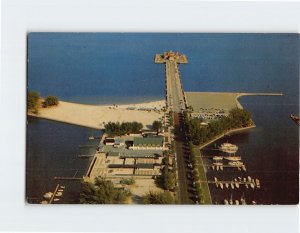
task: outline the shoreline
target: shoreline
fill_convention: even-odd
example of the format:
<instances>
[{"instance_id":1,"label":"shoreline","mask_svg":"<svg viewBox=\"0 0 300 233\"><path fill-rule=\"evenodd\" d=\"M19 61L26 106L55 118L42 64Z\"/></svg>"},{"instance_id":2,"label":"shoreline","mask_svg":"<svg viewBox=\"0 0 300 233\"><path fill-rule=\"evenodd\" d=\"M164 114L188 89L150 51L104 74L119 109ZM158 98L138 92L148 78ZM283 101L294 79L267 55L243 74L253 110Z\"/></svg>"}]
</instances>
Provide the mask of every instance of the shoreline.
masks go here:
<instances>
[{"instance_id":1,"label":"shoreline","mask_svg":"<svg viewBox=\"0 0 300 233\"><path fill-rule=\"evenodd\" d=\"M158 101L151 101L128 104L124 104L116 105L118 104L108 105L89 105L77 103L73 103L62 101L59 102L59 105L48 108L39 108L39 114L35 114L31 112L27 111L27 116L55 121L89 128L96 129L104 129L104 125L109 122L130 122L134 121L141 122L145 129L152 125L153 121L162 119L164 114L165 100L160 100Z\"/></svg>"},{"instance_id":2,"label":"shoreline","mask_svg":"<svg viewBox=\"0 0 300 233\"><path fill-rule=\"evenodd\" d=\"M238 133L242 131L244 131L255 128L256 126L257 125L253 124L250 126L240 128L232 129L224 133L221 133L223 134L217 136L211 140L207 142L202 145L198 145L200 146L198 147L200 150L214 142L222 138L227 135L234 133Z\"/></svg>"}]
</instances>

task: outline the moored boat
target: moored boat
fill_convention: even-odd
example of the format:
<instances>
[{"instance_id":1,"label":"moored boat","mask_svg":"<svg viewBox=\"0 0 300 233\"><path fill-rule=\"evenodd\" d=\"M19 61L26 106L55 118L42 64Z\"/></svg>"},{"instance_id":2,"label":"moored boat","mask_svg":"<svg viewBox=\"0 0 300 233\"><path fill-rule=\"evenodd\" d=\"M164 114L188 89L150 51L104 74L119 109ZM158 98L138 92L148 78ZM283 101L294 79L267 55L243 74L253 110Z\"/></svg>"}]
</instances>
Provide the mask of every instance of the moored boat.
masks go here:
<instances>
[{"instance_id":1,"label":"moored boat","mask_svg":"<svg viewBox=\"0 0 300 233\"><path fill-rule=\"evenodd\" d=\"M237 161L241 160L241 156L227 156L223 158L227 160L230 161Z\"/></svg>"},{"instance_id":2,"label":"moored boat","mask_svg":"<svg viewBox=\"0 0 300 233\"><path fill-rule=\"evenodd\" d=\"M238 148L236 145L229 143L222 143L219 148L219 150L226 153L231 153L229 154L233 153L237 153L235 152L239 149Z\"/></svg>"}]
</instances>

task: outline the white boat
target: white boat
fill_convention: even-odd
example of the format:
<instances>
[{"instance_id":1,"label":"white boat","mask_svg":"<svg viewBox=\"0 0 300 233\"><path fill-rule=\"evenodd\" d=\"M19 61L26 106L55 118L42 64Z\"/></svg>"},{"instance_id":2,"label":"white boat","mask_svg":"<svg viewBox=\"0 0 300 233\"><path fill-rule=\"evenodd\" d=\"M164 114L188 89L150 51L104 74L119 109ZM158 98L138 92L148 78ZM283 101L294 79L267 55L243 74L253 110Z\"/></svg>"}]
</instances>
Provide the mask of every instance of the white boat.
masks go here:
<instances>
[{"instance_id":1,"label":"white boat","mask_svg":"<svg viewBox=\"0 0 300 233\"><path fill-rule=\"evenodd\" d=\"M224 160L223 159L223 157L221 156L213 156L213 160L218 161Z\"/></svg>"},{"instance_id":2,"label":"white boat","mask_svg":"<svg viewBox=\"0 0 300 233\"><path fill-rule=\"evenodd\" d=\"M58 197L61 196L62 196L62 192L58 192L54 195Z\"/></svg>"},{"instance_id":3,"label":"white boat","mask_svg":"<svg viewBox=\"0 0 300 233\"><path fill-rule=\"evenodd\" d=\"M243 181L246 182L246 178L243 178Z\"/></svg>"},{"instance_id":4,"label":"white boat","mask_svg":"<svg viewBox=\"0 0 300 233\"><path fill-rule=\"evenodd\" d=\"M251 181L251 177L249 175L247 178L250 183Z\"/></svg>"},{"instance_id":5,"label":"white boat","mask_svg":"<svg viewBox=\"0 0 300 233\"><path fill-rule=\"evenodd\" d=\"M230 204L229 203L227 199L224 199L224 204L226 205Z\"/></svg>"},{"instance_id":6,"label":"white boat","mask_svg":"<svg viewBox=\"0 0 300 233\"><path fill-rule=\"evenodd\" d=\"M234 183L232 181L231 186L231 188L234 189Z\"/></svg>"},{"instance_id":7,"label":"white boat","mask_svg":"<svg viewBox=\"0 0 300 233\"><path fill-rule=\"evenodd\" d=\"M248 184L246 182L245 186L248 190Z\"/></svg>"},{"instance_id":8,"label":"white boat","mask_svg":"<svg viewBox=\"0 0 300 233\"><path fill-rule=\"evenodd\" d=\"M213 165L218 166L222 166L224 164L220 162L214 162Z\"/></svg>"},{"instance_id":9,"label":"white boat","mask_svg":"<svg viewBox=\"0 0 300 233\"><path fill-rule=\"evenodd\" d=\"M64 186L60 186L60 188L64 189L66 187Z\"/></svg>"},{"instance_id":10,"label":"white boat","mask_svg":"<svg viewBox=\"0 0 300 233\"><path fill-rule=\"evenodd\" d=\"M221 171L223 171L223 165L221 165L220 168Z\"/></svg>"},{"instance_id":11,"label":"white boat","mask_svg":"<svg viewBox=\"0 0 300 233\"><path fill-rule=\"evenodd\" d=\"M48 192L46 193L42 196L46 199L50 199L53 195L53 193L52 192Z\"/></svg>"},{"instance_id":12,"label":"white boat","mask_svg":"<svg viewBox=\"0 0 300 233\"><path fill-rule=\"evenodd\" d=\"M228 162L228 165L233 166L242 166L243 164L243 162L236 160L238 161L232 161ZM238 156L229 156L232 157L240 157Z\"/></svg>"},{"instance_id":13,"label":"white boat","mask_svg":"<svg viewBox=\"0 0 300 233\"><path fill-rule=\"evenodd\" d=\"M65 190L61 189L58 189L59 192L63 192Z\"/></svg>"},{"instance_id":14,"label":"white boat","mask_svg":"<svg viewBox=\"0 0 300 233\"><path fill-rule=\"evenodd\" d=\"M218 171L219 170L219 166L216 166L216 170Z\"/></svg>"},{"instance_id":15,"label":"white boat","mask_svg":"<svg viewBox=\"0 0 300 233\"><path fill-rule=\"evenodd\" d=\"M59 198L55 198L54 200L55 202L61 200Z\"/></svg>"},{"instance_id":16,"label":"white boat","mask_svg":"<svg viewBox=\"0 0 300 233\"><path fill-rule=\"evenodd\" d=\"M214 177L214 181L217 182L218 181L216 177Z\"/></svg>"},{"instance_id":17,"label":"white boat","mask_svg":"<svg viewBox=\"0 0 300 233\"><path fill-rule=\"evenodd\" d=\"M41 204L48 204L48 201L46 200L44 200L39 203Z\"/></svg>"},{"instance_id":18,"label":"white boat","mask_svg":"<svg viewBox=\"0 0 300 233\"><path fill-rule=\"evenodd\" d=\"M235 152L239 149L238 148L236 145L229 143L222 143L219 148L219 150L226 153L231 153L229 154L233 153L237 153Z\"/></svg>"},{"instance_id":19,"label":"white boat","mask_svg":"<svg viewBox=\"0 0 300 233\"><path fill-rule=\"evenodd\" d=\"M225 183L225 187L228 188L229 188L229 183Z\"/></svg>"},{"instance_id":20,"label":"white boat","mask_svg":"<svg viewBox=\"0 0 300 233\"><path fill-rule=\"evenodd\" d=\"M255 187L253 183L250 183L251 188L254 189L254 187Z\"/></svg>"},{"instance_id":21,"label":"white boat","mask_svg":"<svg viewBox=\"0 0 300 233\"><path fill-rule=\"evenodd\" d=\"M227 160L230 161L237 161L241 160L241 156L227 156L223 158Z\"/></svg>"},{"instance_id":22,"label":"white boat","mask_svg":"<svg viewBox=\"0 0 300 233\"><path fill-rule=\"evenodd\" d=\"M220 188L223 189L223 183L220 183Z\"/></svg>"},{"instance_id":23,"label":"white boat","mask_svg":"<svg viewBox=\"0 0 300 233\"><path fill-rule=\"evenodd\" d=\"M237 182L236 181L235 185L238 190L239 187L239 183Z\"/></svg>"},{"instance_id":24,"label":"white boat","mask_svg":"<svg viewBox=\"0 0 300 233\"><path fill-rule=\"evenodd\" d=\"M257 188L260 188L260 183L259 179L254 180L256 181L256 184Z\"/></svg>"},{"instance_id":25,"label":"white boat","mask_svg":"<svg viewBox=\"0 0 300 233\"><path fill-rule=\"evenodd\" d=\"M239 201L237 200L235 200L235 204L238 205L239 205Z\"/></svg>"}]
</instances>

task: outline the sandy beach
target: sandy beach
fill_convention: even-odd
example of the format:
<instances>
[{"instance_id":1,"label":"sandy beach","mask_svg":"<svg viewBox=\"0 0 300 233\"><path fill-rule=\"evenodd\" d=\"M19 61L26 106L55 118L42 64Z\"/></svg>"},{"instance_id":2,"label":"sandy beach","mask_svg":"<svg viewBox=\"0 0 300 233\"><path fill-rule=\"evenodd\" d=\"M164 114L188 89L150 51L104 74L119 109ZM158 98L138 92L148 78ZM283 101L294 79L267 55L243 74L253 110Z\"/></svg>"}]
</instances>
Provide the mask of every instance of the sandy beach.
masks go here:
<instances>
[{"instance_id":1,"label":"sandy beach","mask_svg":"<svg viewBox=\"0 0 300 233\"><path fill-rule=\"evenodd\" d=\"M152 125L153 121L161 119L163 115L163 111L160 110L165 106L165 100L161 100L159 101L155 101L144 103L129 104L119 105L89 105L60 101L58 106L53 107L49 108L39 108L39 114L37 115L30 113L28 115L46 119L58 121L97 129L103 129L105 124L109 122L130 122L134 121L141 122L145 128Z\"/></svg>"}]
</instances>

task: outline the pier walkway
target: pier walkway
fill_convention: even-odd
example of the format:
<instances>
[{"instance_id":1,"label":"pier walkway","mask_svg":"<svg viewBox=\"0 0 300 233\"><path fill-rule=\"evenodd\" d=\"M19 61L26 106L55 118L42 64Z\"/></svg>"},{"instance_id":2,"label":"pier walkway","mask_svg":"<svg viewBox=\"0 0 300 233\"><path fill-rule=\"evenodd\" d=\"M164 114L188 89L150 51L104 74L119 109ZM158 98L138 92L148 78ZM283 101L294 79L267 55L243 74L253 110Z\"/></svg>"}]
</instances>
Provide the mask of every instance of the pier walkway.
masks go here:
<instances>
[{"instance_id":1,"label":"pier walkway","mask_svg":"<svg viewBox=\"0 0 300 233\"><path fill-rule=\"evenodd\" d=\"M190 180L188 180L186 175L187 171L186 165L184 159L184 153L183 148L185 141L184 132L179 129L183 129L182 112L186 107L184 95L178 67L178 63L188 63L186 56L170 51L163 54L157 54L155 57L155 63L165 63L166 93L166 98L167 108L168 112L172 111L174 114L174 121L175 135L174 139L176 143L175 145L177 165L178 175L178 184L179 188L178 193L178 199L181 204L192 204L193 202L188 192Z\"/></svg>"}]
</instances>

